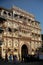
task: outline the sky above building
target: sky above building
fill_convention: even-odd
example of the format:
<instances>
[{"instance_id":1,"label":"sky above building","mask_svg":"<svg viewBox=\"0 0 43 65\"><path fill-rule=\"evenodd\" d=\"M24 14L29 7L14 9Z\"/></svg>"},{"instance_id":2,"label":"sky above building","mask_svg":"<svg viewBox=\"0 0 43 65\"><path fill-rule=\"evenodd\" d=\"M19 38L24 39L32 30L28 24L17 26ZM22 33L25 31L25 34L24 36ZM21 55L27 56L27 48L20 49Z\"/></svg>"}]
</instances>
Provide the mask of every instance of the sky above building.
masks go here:
<instances>
[{"instance_id":1,"label":"sky above building","mask_svg":"<svg viewBox=\"0 0 43 65\"><path fill-rule=\"evenodd\" d=\"M41 29L42 29L41 33L43 33L43 0L0 0L0 7L8 8L8 9L14 6L16 6L28 12L33 14L34 15L36 20L40 22Z\"/></svg>"}]
</instances>

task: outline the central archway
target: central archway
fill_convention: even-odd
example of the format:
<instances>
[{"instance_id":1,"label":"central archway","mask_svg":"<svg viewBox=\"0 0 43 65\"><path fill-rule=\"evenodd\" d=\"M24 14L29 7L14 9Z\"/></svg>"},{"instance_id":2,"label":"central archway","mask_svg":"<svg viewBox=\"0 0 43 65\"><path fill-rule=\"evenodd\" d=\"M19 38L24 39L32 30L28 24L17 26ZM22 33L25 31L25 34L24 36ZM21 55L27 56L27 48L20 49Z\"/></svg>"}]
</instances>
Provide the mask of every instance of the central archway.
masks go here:
<instances>
[{"instance_id":1,"label":"central archway","mask_svg":"<svg viewBox=\"0 0 43 65\"><path fill-rule=\"evenodd\" d=\"M28 53L28 49L26 45L24 44L21 48L21 57L23 62L23 58L24 59L27 57Z\"/></svg>"}]
</instances>

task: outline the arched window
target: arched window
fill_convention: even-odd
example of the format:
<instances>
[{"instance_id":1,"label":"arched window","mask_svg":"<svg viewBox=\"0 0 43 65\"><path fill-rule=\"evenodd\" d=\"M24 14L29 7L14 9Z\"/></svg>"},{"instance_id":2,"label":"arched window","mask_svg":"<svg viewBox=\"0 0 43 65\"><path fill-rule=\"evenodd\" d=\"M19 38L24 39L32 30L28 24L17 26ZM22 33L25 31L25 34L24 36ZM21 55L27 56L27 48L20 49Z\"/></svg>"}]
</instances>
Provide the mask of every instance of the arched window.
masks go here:
<instances>
[{"instance_id":1,"label":"arched window","mask_svg":"<svg viewBox=\"0 0 43 65\"><path fill-rule=\"evenodd\" d=\"M11 16L11 13L8 13L9 16Z\"/></svg>"},{"instance_id":2,"label":"arched window","mask_svg":"<svg viewBox=\"0 0 43 65\"><path fill-rule=\"evenodd\" d=\"M15 47L14 51L16 52L17 50Z\"/></svg>"},{"instance_id":3,"label":"arched window","mask_svg":"<svg viewBox=\"0 0 43 65\"><path fill-rule=\"evenodd\" d=\"M14 13L14 17L17 17L19 15L15 14Z\"/></svg>"},{"instance_id":4,"label":"arched window","mask_svg":"<svg viewBox=\"0 0 43 65\"><path fill-rule=\"evenodd\" d=\"M27 20L30 21L30 19Z\"/></svg>"},{"instance_id":5,"label":"arched window","mask_svg":"<svg viewBox=\"0 0 43 65\"><path fill-rule=\"evenodd\" d=\"M14 32L19 31L16 29L14 29Z\"/></svg>"},{"instance_id":6,"label":"arched window","mask_svg":"<svg viewBox=\"0 0 43 65\"><path fill-rule=\"evenodd\" d=\"M6 14L7 14L5 10L3 13Z\"/></svg>"},{"instance_id":7,"label":"arched window","mask_svg":"<svg viewBox=\"0 0 43 65\"><path fill-rule=\"evenodd\" d=\"M12 32L11 28L8 28L8 31L11 32Z\"/></svg>"},{"instance_id":8,"label":"arched window","mask_svg":"<svg viewBox=\"0 0 43 65\"><path fill-rule=\"evenodd\" d=\"M26 17L24 17L24 20L26 20Z\"/></svg>"},{"instance_id":9,"label":"arched window","mask_svg":"<svg viewBox=\"0 0 43 65\"><path fill-rule=\"evenodd\" d=\"M19 18L23 18L24 17L20 15Z\"/></svg>"}]
</instances>

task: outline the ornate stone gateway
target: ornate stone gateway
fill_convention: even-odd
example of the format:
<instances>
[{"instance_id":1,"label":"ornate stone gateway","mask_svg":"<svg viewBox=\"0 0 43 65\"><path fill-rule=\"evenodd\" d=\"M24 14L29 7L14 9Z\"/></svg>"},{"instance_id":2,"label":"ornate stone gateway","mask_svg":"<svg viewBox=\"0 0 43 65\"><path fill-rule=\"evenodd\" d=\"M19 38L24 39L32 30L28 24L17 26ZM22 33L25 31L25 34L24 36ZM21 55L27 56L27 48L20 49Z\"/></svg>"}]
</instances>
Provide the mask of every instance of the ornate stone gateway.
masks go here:
<instances>
[{"instance_id":1,"label":"ornate stone gateway","mask_svg":"<svg viewBox=\"0 0 43 65\"><path fill-rule=\"evenodd\" d=\"M26 56L27 58L28 53L30 55L34 55L37 49L40 48L41 48L42 44L41 36L40 32L41 34L40 22L36 21L35 16L27 12L26 12L23 10L17 7L13 7L10 9L6 9L2 7L0 7L0 48L1 46L0 51L0 56L3 56L1 57L5 59L5 55L7 52L8 58L10 54L14 55L13 54L17 56L17 57L21 62L21 58L23 60Z\"/></svg>"},{"instance_id":2,"label":"ornate stone gateway","mask_svg":"<svg viewBox=\"0 0 43 65\"><path fill-rule=\"evenodd\" d=\"M24 44L21 49L21 55L22 61L27 57L28 53L28 49L26 45Z\"/></svg>"}]
</instances>

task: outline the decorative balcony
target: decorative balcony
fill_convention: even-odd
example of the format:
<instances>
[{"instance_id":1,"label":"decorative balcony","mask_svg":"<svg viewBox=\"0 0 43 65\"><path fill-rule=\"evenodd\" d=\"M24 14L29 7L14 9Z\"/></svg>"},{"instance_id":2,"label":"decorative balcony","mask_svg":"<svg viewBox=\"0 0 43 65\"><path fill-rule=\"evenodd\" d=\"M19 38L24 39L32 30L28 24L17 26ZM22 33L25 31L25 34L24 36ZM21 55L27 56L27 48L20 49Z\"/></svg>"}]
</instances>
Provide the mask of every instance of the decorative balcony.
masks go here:
<instances>
[{"instance_id":1,"label":"decorative balcony","mask_svg":"<svg viewBox=\"0 0 43 65\"><path fill-rule=\"evenodd\" d=\"M40 32L42 31L40 30L38 30L38 34L41 34Z\"/></svg>"},{"instance_id":2,"label":"decorative balcony","mask_svg":"<svg viewBox=\"0 0 43 65\"><path fill-rule=\"evenodd\" d=\"M2 9L0 12L0 17L4 19L8 19L6 18L11 19L12 19L12 12L10 12L6 10Z\"/></svg>"},{"instance_id":3,"label":"decorative balcony","mask_svg":"<svg viewBox=\"0 0 43 65\"><path fill-rule=\"evenodd\" d=\"M5 21L4 26L7 27L12 27L13 25L12 26L12 22L8 21Z\"/></svg>"},{"instance_id":4,"label":"decorative balcony","mask_svg":"<svg viewBox=\"0 0 43 65\"><path fill-rule=\"evenodd\" d=\"M0 17L4 19L6 19L7 16L5 12L4 13L3 15L3 9L0 13Z\"/></svg>"},{"instance_id":5,"label":"decorative balcony","mask_svg":"<svg viewBox=\"0 0 43 65\"><path fill-rule=\"evenodd\" d=\"M12 48L12 39L8 38L7 40L8 46L8 48Z\"/></svg>"},{"instance_id":6,"label":"decorative balcony","mask_svg":"<svg viewBox=\"0 0 43 65\"><path fill-rule=\"evenodd\" d=\"M38 46L38 42L35 42L35 47L37 50Z\"/></svg>"},{"instance_id":7,"label":"decorative balcony","mask_svg":"<svg viewBox=\"0 0 43 65\"><path fill-rule=\"evenodd\" d=\"M22 21L24 20L19 20L20 23L24 23Z\"/></svg>"},{"instance_id":8,"label":"decorative balcony","mask_svg":"<svg viewBox=\"0 0 43 65\"><path fill-rule=\"evenodd\" d=\"M19 37L31 37L30 33L25 33L27 32L20 31L19 33Z\"/></svg>"},{"instance_id":9,"label":"decorative balcony","mask_svg":"<svg viewBox=\"0 0 43 65\"><path fill-rule=\"evenodd\" d=\"M31 25L31 19L27 19L27 25Z\"/></svg>"},{"instance_id":10,"label":"decorative balcony","mask_svg":"<svg viewBox=\"0 0 43 65\"><path fill-rule=\"evenodd\" d=\"M39 36L37 37L40 42L41 40L41 35L37 35Z\"/></svg>"},{"instance_id":11,"label":"decorative balcony","mask_svg":"<svg viewBox=\"0 0 43 65\"><path fill-rule=\"evenodd\" d=\"M30 27L28 26L23 25L19 25L19 28L24 29L30 30Z\"/></svg>"},{"instance_id":12,"label":"decorative balcony","mask_svg":"<svg viewBox=\"0 0 43 65\"><path fill-rule=\"evenodd\" d=\"M31 20L31 26L34 27L35 26L35 22Z\"/></svg>"},{"instance_id":13,"label":"decorative balcony","mask_svg":"<svg viewBox=\"0 0 43 65\"><path fill-rule=\"evenodd\" d=\"M21 37L26 35L25 34L21 32L19 32L19 36Z\"/></svg>"},{"instance_id":14,"label":"decorative balcony","mask_svg":"<svg viewBox=\"0 0 43 65\"><path fill-rule=\"evenodd\" d=\"M38 29L34 28L34 33L38 34Z\"/></svg>"},{"instance_id":15,"label":"decorative balcony","mask_svg":"<svg viewBox=\"0 0 43 65\"><path fill-rule=\"evenodd\" d=\"M18 31L19 30L15 28L14 30L13 28L14 33Z\"/></svg>"},{"instance_id":16,"label":"decorative balcony","mask_svg":"<svg viewBox=\"0 0 43 65\"><path fill-rule=\"evenodd\" d=\"M40 41L38 44L38 48L42 47L42 45Z\"/></svg>"},{"instance_id":17,"label":"decorative balcony","mask_svg":"<svg viewBox=\"0 0 43 65\"><path fill-rule=\"evenodd\" d=\"M36 21L35 22L35 27L40 29L40 22Z\"/></svg>"},{"instance_id":18,"label":"decorative balcony","mask_svg":"<svg viewBox=\"0 0 43 65\"><path fill-rule=\"evenodd\" d=\"M34 41L31 41L31 47L34 51L35 48L35 44Z\"/></svg>"},{"instance_id":19,"label":"decorative balcony","mask_svg":"<svg viewBox=\"0 0 43 65\"><path fill-rule=\"evenodd\" d=\"M13 45L14 48L17 48L18 47L18 40L15 39L15 40L13 40L13 43L14 45ZM14 43L15 43L15 44Z\"/></svg>"},{"instance_id":20,"label":"decorative balcony","mask_svg":"<svg viewBox=\"0 0 43 65\"><path fill-rule=\"evenodd\" d=\"M8 36L12 37L12 33L10 32L6 32L6 36Z\"/></svg>"},{"instance_id":21,"label":"decorative balcony","mask_svg":"<svg viewBox=\"0 0 43 65\"><path fill-rule=\"evenodd\" d=\"M39 37L38 40L41 41L41 37Z\"/></svg>"},{"instance_id":22,"label":"decorative balcony","mask_svg":"<svg viewBox=\"0 0 43 65\"><path fill-rule=\"evenodd\" d=\"M23 16L22 15L18 15L17 21L20 21L18 22L23 23Z\"/></svg>"},{"instance_id":23,"label":"decorative balcony","mask_svg":"<svg viewBox=\"0 0 43 65\"><path fill-rule=\"evenodd\" d=\"M34 32L34 28L32 26L31 28L31 32Z\"/></svg>"},{"instance_id":24,"label":"decorative balcony","mask_svg":"<svg viewBox=\"0 0 43 65\"><path fill-rule=\"evenodd\" d=\"M32 40L36 39L35 38L35 37L34 33L31 34Z\"/></svg>"},{"instance_id":25,"label":"decorative balcony","mask_svg":"<svg viewBox=\"0 0 43 65\"><path fill-rule=\"evenodd\" d=\"M18 29L18 24L14 22L13 21L13 26L11 26L15 29Z\"/></svg>"},{"instance_id":26,"label":"decorative balcony","mask_svg":"<svg viewBox=\"0 0 43 65\"><path fill-rule=\"evenodd\" d=\"M16 32L14 33L13 31L13 37L18 37L18 32Z\"/></svg>"},{"instance_id":27,"label":"decorative balcony","mask_svg":"<svg viewBox=\"0 0 43 65\"><path fill-rule=\"evenodd\" d=\"M38 36L39 35L35 34L34 39L37 40L38 40Z\"/></svg>"}]
</instances>

